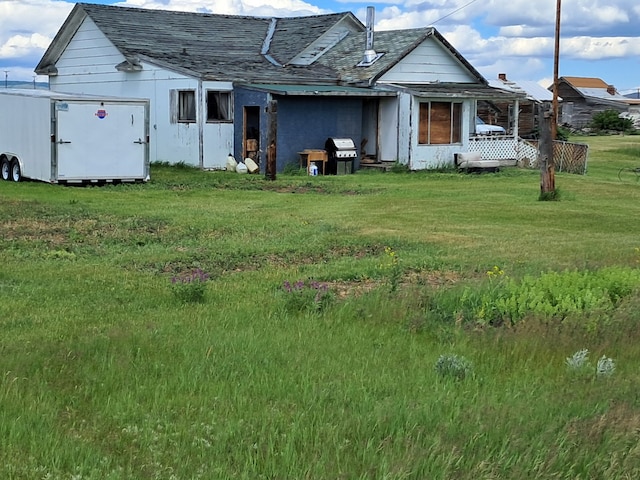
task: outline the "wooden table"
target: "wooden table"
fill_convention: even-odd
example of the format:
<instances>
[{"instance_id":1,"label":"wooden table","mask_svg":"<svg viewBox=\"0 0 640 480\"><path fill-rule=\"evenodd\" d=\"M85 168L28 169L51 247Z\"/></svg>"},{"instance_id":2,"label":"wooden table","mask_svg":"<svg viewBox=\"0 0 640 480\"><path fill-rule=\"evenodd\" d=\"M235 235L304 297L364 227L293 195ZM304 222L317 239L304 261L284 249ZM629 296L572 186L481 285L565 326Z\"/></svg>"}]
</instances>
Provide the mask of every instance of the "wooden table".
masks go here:
<instances>
[{"instance_id":1,"label":"wooden table","mask_svg":"<svg viewBox=\"0 0 640 480\"><path fill-rule=\"evenodd\" d=\"M308 173L311 163L320 163L319 168L323 176L325 173L325 166L328 160L328 156L327 151L318 149L306 149L298 153L300 157L300 167L306 167Z\"/></svg>"}]
</instances>

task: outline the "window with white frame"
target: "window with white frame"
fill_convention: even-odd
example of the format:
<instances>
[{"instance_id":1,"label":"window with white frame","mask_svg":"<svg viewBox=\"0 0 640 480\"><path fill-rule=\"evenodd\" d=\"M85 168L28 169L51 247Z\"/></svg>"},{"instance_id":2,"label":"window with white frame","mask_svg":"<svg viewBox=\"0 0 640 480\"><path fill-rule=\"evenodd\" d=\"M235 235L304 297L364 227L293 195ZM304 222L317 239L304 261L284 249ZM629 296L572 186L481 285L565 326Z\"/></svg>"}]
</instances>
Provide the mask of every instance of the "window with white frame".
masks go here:
<instances>
[{"instance_id":1,"label":"window with white frame","mask_svg":"<svg viewBox=\"0 0 640 480\"><path fill-rule=\"evenodd\" d=\"M461 143L462 139L462 102L430 101L419 103L419 122L418 143L422 145L449 144L454 144Z\"/></svg>"},{"instance_id":2,"label":"window with white frame","mask_svg":"<svg viewBox=\"0 0 640 480\"><path fill-rule=\"evenodd\" d=\"M207 122L221 122L232 121L232 97L231 92L225 91L220 91L208 90L206 96L206 100Z\"/></svg>"}]
</instances>

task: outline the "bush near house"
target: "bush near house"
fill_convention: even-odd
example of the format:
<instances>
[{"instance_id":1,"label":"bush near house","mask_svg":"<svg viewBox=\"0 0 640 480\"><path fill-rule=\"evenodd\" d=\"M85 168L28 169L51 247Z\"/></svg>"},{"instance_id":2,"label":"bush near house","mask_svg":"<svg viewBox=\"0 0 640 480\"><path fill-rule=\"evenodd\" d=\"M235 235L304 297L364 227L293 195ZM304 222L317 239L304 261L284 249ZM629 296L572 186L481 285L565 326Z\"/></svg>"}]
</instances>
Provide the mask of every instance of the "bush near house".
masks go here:
<instances>
[{"instance_id":1,"label":"bush near house","mask_svg":"<svg viewBox=\"0 0 640 480\"><path fill-rule=\"evenodd\" d=\"M634 129L634 125L632 120L628 118L623 118L619 116L619 112L615 110L607 110L593 114L590 127L599 132L609 131L629 133Z\"/></svg>"}]
</instances>

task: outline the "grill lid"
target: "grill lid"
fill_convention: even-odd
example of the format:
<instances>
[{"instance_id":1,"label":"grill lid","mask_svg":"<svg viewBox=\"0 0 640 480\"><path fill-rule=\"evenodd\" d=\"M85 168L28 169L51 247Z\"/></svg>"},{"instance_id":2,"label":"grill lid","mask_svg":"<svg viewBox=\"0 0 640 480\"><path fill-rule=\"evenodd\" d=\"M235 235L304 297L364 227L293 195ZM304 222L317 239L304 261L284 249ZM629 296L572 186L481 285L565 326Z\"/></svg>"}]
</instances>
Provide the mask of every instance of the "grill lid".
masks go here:
<instances>
[{"instance_id":1,"label":"grill lid","mask_svg":"<svg viewBox=\"0 0 640 480\"><path fill-rule=\"evenodd\" d=\"M329 138L330 142L334 145L331 145L337 150L355 150L355 144L351 138Z\"/></svg>"},{"instance_id":2,"label":"grill lid","mask_svg":"<svg viewBox=\"0 0 640 480\"><path fill-rule=\"evenodd\" d=\"M327 150L332 154L334 158L355 158L357 155L355 144L351 138L329 138L326 143L325 148Z\"/></svg>"}]
</instances>

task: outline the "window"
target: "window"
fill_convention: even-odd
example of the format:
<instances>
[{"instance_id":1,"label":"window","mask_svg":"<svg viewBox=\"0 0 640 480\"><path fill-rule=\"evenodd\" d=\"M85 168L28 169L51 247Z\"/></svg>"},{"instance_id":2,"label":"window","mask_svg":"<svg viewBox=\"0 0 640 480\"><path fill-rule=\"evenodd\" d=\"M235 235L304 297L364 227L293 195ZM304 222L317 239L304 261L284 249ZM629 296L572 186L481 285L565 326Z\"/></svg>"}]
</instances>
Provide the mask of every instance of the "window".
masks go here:
<instances>
[{"instance_id":1,"label":"window","mask_svg":"<svg viewBox=\"0 0 640 480\"><path fill-rule=\"evenodd\" d=\"M207 122L226 121L232 121L231 102L231 92L210 91L207 91Z\"/></svg>"},{"instance_id":2,"label":"window","mask_svg":"<svg viewBox=\"0 0 640 480\"><path fill-rule=\"evenodd\" d=\"M194 90L170 90L170 116L171 123L192 123L196 121L196 96Z\"/></svg>"},{"instance_id":3,"label":"window","mask_svg":"<svg viewBox=\"0 0 640 480\"><path fill-rule=\"evenodd\" d=\"M462 103L444 102L421 102L419 108L419 124L418 143L427 145L430 144L448 144L461 143L461 131Z\"/></svg>"}]
</instances>

